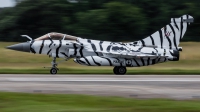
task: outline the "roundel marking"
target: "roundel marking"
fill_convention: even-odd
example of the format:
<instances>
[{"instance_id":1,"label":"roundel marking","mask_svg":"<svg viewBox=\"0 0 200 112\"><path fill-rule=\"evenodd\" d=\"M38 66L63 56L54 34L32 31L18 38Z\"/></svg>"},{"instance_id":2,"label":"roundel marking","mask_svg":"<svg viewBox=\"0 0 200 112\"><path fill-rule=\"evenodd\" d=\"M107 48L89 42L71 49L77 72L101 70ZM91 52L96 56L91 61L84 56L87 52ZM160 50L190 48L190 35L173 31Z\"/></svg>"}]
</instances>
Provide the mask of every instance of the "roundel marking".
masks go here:
<instances>
[{"instance_id":1,"label":"roundel marking","mask_svg":"<svg viewBox=\"0 0 200 112\"><path fill-rule=\"evenodd\" d=\"M131 66L132 62L131 60L126 60L126 64L127 66Z\"/></svg>"}]
</instances>

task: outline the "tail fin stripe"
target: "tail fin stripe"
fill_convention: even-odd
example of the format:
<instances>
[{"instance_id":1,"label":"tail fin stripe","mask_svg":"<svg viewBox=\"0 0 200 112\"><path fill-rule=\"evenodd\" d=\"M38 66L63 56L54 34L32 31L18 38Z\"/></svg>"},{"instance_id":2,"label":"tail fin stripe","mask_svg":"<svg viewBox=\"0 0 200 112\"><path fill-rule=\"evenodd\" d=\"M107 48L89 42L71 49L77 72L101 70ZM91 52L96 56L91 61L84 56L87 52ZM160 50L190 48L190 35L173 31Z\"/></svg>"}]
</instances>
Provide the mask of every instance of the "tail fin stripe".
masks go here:
<instances>
[{"instance_id":1,"label":"tail fin stripe","mask_svg":"<svg viewBox=\"0 0 200 112\"><path fill-rule=\"evenodd\" d=\"M171 41L167 35L166 37L169 43L169 48L171 49L172 48L172 44Z\"/></svg>"},{"instance_id":2,"label":"tail fin stripe","mask_svg":"<svg viewBox=\"0 0 200 112\"><path fill-rule=\"evenodd\" d=\"M156 45L155 44L154 40L152 36L150 36L150 38L152 41L152 45Z\"/></svg>"},{"instance_id":3,"label":"tail fin stripe","mask_svg":"<svg viewBox=\"0 0 200 112\"><path fill-rule=\"evenodd\" d=\"M181 17L181 21L180 25L181 23L180 28L181 29L179 41L181 41L182 34L183 28L183 24L182 20L183 22L183 17Z\"/></svg>"},{"instance_id":4,"label":"tail fin stripe","mask_svg":"<svg viewBox=\"0 0 200 112\"><path fill-rule=\"evenodd\" d=\"M177 29L179 30L178 25L176 23L175 18L173 18L174 23Z\"/></svg>"},{"instance_id":5,"label":"tail fin stripe","mask_svg":"<svg viewBox=\"0 0 200 112\"><path fill-rule=\"evenodd\" d=\"M142 40L141 39L142 45L143 46L145 46L145 42Z\"/></svg>"},{"instance_id":6,"label":"tail fin stripe","mask_svg":"<svg viewBox=\"0 0 200 112\"><path fill-rule=\"evenodd\" d=\"M163 31L159 30L160 39L161 43L161 48L163 48L163 37L162 32Z\"/></svg>"},{"instance_id":7,"label":"tail fin stripe","mask_svg":"<svg viewBox=\"0 0 200 112\"><path fill-rule=\"evenodd\" d=\"M169 25L172 30L174 36L173 40L174 38L173 43L174 41L174 45L178 51L176 40L176 36L175 31L172 25L170 23Z\"/></svg>"},{"instance_id":8,"label":"tail fin stripe","mask_svg":"<svg viewBox=\"0 0 200 112\"><path fill-rule=\"evenodd\" d=\"M187 19L189 19L189 15L187 15ZM187 22L187 27L189 24L189 22Z\"/></svg>"}]
</instances>

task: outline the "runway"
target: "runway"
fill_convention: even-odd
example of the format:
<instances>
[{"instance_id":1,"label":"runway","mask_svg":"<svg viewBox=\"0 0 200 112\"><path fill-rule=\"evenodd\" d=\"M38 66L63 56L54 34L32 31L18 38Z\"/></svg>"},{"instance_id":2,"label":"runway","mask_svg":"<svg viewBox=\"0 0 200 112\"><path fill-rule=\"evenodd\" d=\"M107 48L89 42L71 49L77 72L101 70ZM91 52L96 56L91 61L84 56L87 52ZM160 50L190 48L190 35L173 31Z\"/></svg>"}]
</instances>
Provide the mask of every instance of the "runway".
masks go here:
<instances>
[{"instance_id":1,"label":"runway","mask_svg":"<svg viewBox=\"0 0 200 112\"><path fill-rule=\"evenodd\" d=\"M35 75L27 74L22 75L12 74L2 74L0 77L0 91L15 92L39 93L45 93L52 94L50 93L67 94L87 94L91 95L112 96L116 96L140 98L161 98L184 99L200 99L200 75L94 75L96 74L90 75L45 75L39 74Z\"/></svg>"}]
</instances>

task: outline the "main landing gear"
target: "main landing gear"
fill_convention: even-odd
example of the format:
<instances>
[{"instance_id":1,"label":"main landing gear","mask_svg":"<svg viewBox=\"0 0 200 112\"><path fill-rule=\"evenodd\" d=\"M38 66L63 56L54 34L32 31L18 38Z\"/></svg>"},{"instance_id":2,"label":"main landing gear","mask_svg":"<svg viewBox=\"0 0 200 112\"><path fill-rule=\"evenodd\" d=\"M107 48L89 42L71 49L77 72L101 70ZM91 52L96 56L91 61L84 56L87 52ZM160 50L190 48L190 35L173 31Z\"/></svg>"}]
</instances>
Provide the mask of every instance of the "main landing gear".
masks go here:
<instances>
[{"instance_id":1,"label":"main landing gear","mask_svg":"<svg viewBox=\"0 0 200 112\"><path fill-rule=\"evenodd\" d=\"M119 66L115 66L113 70L114 74L118 75L122 75L126 74L127 69L125 68L127 67Z\"/></svg>"}]
</instances>

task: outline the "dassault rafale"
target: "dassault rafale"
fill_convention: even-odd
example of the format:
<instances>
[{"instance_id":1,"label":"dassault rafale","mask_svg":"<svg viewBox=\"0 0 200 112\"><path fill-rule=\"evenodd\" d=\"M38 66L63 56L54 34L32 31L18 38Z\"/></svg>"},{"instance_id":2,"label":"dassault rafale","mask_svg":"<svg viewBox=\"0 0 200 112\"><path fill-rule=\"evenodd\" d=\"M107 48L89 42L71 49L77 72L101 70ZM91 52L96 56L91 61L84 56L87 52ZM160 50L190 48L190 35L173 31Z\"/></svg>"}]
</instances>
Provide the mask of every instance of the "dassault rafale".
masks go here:
<instances>
[{"instance_id":1,"label":"dassault rafale","mask_svg":"<svg viewBox=\"0 0 200 112\"><path fill-rule=\"evenodd\" d=\"M127 43L117 42L104 41L88 39L83 38L55 32L49 33L33 40L32 38L26 35L21 36L26 37L31 40L29 41L13 45L6 47L9 49L37 54L43 54L48 55L53 58L52 62L52 66L50 70L50 74L56 74L59 69L57 67L58 63L56 63L56 58L64 58L66 61L73 58L75 62L82 65L93 66L114 66L113 70L114 74L121 75L126 74L126 67L137 67L146 66L169 61L178 61L180 56L179 52L182 51L182 47L179 47L180 40L182 39L187 29L188 25L194 21L193 17L189 15L184 15L179 18L171 18L171 22L151 35L143 39L138 41L128 42Z\"/></svg>"}]
</instances>

